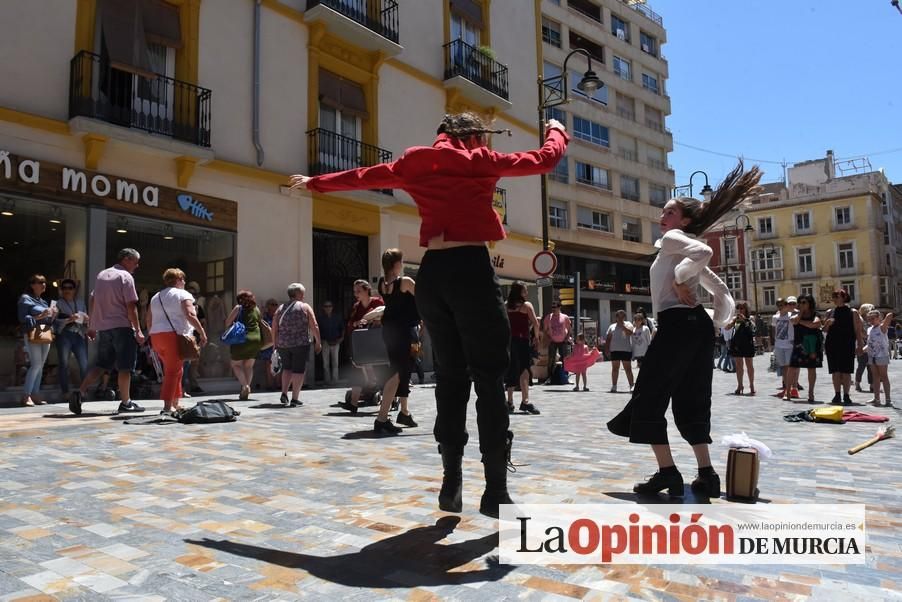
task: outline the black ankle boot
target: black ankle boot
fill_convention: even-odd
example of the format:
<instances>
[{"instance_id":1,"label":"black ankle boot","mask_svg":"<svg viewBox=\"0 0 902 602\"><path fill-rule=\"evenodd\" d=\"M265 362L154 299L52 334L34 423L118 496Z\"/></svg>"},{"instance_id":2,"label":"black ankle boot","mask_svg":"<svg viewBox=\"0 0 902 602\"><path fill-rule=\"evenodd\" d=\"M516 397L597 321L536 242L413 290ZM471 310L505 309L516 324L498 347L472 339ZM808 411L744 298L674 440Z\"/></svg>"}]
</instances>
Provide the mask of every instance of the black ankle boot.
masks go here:
<instances>
[{"instance_id":1,"label":"black ankle boot","mask_svg":"<svg viewBox=\"0 0 902 602\"><path fill-rule=\"evenodd\" d=\"M711 466L707 467L699 468L698 474L691 484L691 489L696 492L706 495L710 498L720 498L720 479L718 475Z\"/></svg>"},{"instance_id":2,"label":"black ankle boot","mask_svg":"<svg viewBox=\"0 0 902 602\"><path fill-rule=\"evenodd\" d=\"M439 445L438 449L442 457L443 471L443 481L439 496L439 508L444 511L458 513L462 512L462 464L463 448Z\"/></svg>"},{"instance_id":3,"label":"black ankle boot","mask_svg":"<svg viewBox=\"0 0 902 602\"><path fill-rule=\"evenodd\" d=\"M480 502L480 513L493 518L499 518L499 505L504 504L513 504L507 489L507 475L510 462L513 434L509 430L505 447L482 455L486 485L485 491Z\"/></svg>"},{"instance_id":4,"label":"black ankle boot","mask_svg":"<svg viewBox=\"0 0 902 602\"><path fill-rule=\"evenodd\" d=\"M684 483L681 475L675 466L665 468L660 469L645 482L636 484L633 489L635 493L647 495L657 494L667 488L669 496L682 497L684 493Z\"/></svg>"}]
</instances>

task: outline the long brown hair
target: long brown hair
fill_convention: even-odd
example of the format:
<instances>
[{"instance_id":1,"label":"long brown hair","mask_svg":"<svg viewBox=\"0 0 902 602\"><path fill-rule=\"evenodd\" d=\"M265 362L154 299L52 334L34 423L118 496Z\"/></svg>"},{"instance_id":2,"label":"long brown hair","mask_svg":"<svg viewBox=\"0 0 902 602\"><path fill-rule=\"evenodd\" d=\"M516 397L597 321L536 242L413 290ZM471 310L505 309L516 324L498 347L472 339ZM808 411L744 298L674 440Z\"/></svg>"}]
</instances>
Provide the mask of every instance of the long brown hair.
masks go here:
<instances>
[{"instance_id":1,"label":"long brown hair","mask_svg":"<svg viewBox=\"0 0 902 602\"><path fill-rule=\"evenodd\" d=\"M704 233L724 215L737 206L756 188L763 174L757 165L745 172L743 162L741 159L735 168L728 174L717 188L710 201L705 202L689 197L681 197L674 199L679 207L684 218L689 218L690 222L686 227L682 228L685 233L698 236Z\"/></svg>"}]
</instances>

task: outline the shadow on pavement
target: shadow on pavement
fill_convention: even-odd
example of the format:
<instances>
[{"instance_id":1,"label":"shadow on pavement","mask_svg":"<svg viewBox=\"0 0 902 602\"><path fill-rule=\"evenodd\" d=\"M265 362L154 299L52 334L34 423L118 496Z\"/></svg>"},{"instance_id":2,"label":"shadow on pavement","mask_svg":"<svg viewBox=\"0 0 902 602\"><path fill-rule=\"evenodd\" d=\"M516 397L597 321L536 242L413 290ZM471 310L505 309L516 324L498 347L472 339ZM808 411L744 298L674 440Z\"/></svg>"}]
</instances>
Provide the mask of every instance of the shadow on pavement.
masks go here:
<instances>
[{"instance_id":1,"label":"shadow on pavement","mask_svg":"<svg viewBox=\"0 0 902 602\"><path fill-rule=\"evenodd\" d=\"M431 432L426 433L426 432L407 434L406 429L403 433L395 435L377 433L371 428L366 430L353 432L348 433L342 436L342 439L347 440L374 439L380 439L404 437L428 436L432 436Z\"/></svg>"},{"instance_id":2,"label":"shadow on pavement","mask_svg":"<svg viewBox=\"0 0 902 602\"><path fill-rule=\"evenodd\" d=\"M372 418L378 414L378 411L361 412L359 411L356 413L352 413L345 410L340 412L329 412L321 415L327 417L361 418Z\"/></svg>"},{"instance_id":3,"label":"shadow on pavement","mask_svg":"<svg viewBox=\"0 0 902 602\"><path fill-rule=\"evenodd\" d=\"M77 415L70 413L62 413L44 414L41 416L45 418L64 419L71 419L97 417L109 417L113 419L117 419L118 415L113 413L94 413L87 412Z\"/></svg>"},{"instance_id":4,"label":"shadow on pavement","mask_svg":"<svg viewBox=\"0 0 902 602\"><path fill-rule=\"evenodd\" d=\"M284 409L288 410L293 408L289 406L285 406L280 403L261 403L257 405L247 406L251 409ZM299 405L295 407L300 407Z\"/></svg>"},{"instance_id":5,"label":"shadow on pavement","mask_svg":"<svg viewBox=\"0 0 902 602\"><path fill-rule=\"evenodd\" d=\"M375 588L406 588L420 586L435 586L498 581L514 570L514 566L500 565L495 557L487 558L487 568L473 571L459 572L453 570L475 560L496 549L498 545L498 534L494 533L480 538L444 545L437 543L454 531L461 518L446 516L439 519L435 525L415 528L400 534L370 544L357 552L333 556L318 556L289 552L226 540L184 540L188 543L293 569L301 569L320 579L350 587Z\"/></svg>"},{"instance_id":6,"label":"shadow on pavement","mask_svg":"<svg viewBox=\"0 0 902 602\"><path fill-rule=\"evenodd\" d=\"M670 497L666 494L650 495L642 495L631 492L605 492L602 494L616 499L635 503L640 505L655 504L668 504L673 505L696 504L711 504L710 499L705 496L696 497L687 485L684 497L680 498L674 497Z\"/></svg>"}]
</instances>

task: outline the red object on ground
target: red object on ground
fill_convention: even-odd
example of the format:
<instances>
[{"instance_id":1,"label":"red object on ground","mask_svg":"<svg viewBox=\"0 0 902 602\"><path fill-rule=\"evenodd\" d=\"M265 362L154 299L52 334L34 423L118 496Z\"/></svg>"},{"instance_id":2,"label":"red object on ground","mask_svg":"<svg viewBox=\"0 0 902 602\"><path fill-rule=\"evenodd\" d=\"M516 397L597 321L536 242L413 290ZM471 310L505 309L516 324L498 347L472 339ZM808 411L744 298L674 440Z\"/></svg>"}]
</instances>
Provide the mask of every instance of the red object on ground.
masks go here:
<instances>
[{"instance_id":1,"label":"red object on ground","mask_svg":"<svg viewBox=\"0 0 902 602\"><path fill-rule=\"evenodd\" d=\"M865 413L852 410L843 410L843 422L886 422L890 419L886 416Z\"/></svg>"}]
</instances>

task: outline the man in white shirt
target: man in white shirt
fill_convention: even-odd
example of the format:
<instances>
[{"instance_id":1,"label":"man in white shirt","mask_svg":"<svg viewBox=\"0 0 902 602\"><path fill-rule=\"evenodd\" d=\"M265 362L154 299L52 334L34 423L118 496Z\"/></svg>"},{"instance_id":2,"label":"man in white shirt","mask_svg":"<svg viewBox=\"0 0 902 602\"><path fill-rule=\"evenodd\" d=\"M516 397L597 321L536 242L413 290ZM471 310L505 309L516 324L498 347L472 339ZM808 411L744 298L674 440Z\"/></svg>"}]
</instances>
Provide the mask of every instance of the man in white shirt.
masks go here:
<instances>
[{"instance_id":1,"label":"man in white shirt","mask_svg":"<svg viewBox=\"0 0 902 602\"><path fill-rule=\"evenodd\" d=\"M774 335L774 357L782 379L781 398L788 400L794 397L799 397L795 383L787 382L787 377L790 372L787 368L789 368L794 344L794 329L791 321L795 314L797 300L796 296L790 296L785 301L781 298L777 300L778 312L773 315L772 324Z\"/></svg>"}]
</instances>

